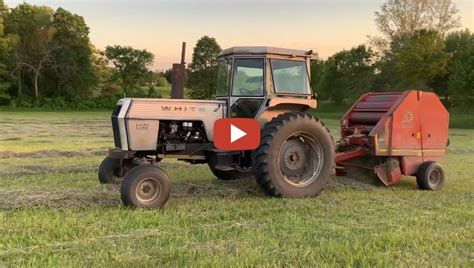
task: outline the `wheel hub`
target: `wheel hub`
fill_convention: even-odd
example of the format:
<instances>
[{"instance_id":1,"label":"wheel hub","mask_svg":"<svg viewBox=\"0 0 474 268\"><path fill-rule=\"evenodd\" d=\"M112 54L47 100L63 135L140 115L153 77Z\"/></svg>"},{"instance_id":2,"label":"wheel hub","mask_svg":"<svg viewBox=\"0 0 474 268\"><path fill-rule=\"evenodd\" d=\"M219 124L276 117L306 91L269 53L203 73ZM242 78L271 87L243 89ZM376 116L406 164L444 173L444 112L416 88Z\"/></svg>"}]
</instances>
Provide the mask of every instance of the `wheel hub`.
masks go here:
<instances>
[{"instance_id":1,"label":"wheel hub","mask_svg":"<svg viewBox=\"0 0 474 268\"><path fill-rule=\"evenodd\" d=\"M430 173L428 180L431 185L436 185L440 182L441 178L441 174L440 174L439 170L435 169Z\"/></svg>"},{"instance_id":2,"label":"wheel hub","mask_svg":"<svg viewBox=\"0 0 474 268\"><path fill-rule=\"evenodd\" d=\"M300 140L291 140L284 144L282 149L283 153L283 157L281 162L283 171L285 174L294 176L299 174L304 167L304 163L307 161L305 151L305 146Z\"/></svg>"},{"instance_id":3,"label":"wheel hub","mask_svg":"<svg viewBox=\"0 0 474 268\"><path fill-rule=\"evenodd\" d=\"M140 201L145 203L150 202L154 200L159 197L160 193L160 184L158 180L151 178L147 178L140 182L137 188L137 197Z\"/></svg>"},{"instance_id":4,"label":"wheel hub","mask_svg":"<svg viewBox=\"0 0 474 268\"><path fill-rule=\"evenodd\" d=\"M283 144L280 150L279 158L280 166L280 170L286 181L295 186L303 187L315 180L319 174L322 164L321 146L317 141L307 138L303 135L294 135Z\"/></svg>"}]
</instances>

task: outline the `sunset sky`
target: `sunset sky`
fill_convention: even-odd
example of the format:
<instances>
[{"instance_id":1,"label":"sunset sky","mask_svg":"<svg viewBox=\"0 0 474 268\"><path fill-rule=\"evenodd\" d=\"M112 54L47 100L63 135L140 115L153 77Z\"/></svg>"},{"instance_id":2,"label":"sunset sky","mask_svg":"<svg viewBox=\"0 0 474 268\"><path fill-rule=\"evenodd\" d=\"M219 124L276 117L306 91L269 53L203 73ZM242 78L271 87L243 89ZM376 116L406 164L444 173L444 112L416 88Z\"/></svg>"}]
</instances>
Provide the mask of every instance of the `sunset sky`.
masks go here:
<instances>
[{"instance_id":1,"label":"sunset sky","mask_svg":"<svg viewBox=\"0 0 474 268\"><path fill-rule=\"evenodd\" d=\"M63 0L59 1L47 0L32 0L27 2L34 4L47 5L54 8L61 7L84 17L91 30L90 38L93 44L100 49L112 44L127 45L148 50L155 54L155 69L169 69L172 63L179 61L181 42L186 41L188 45L187 62L191 61L192 49L196 41L203 35L208 35L216 38L222 48L243 45L262 45L301 49L312 49L318 52L321 57L325 58L342 49L347 49L367 41L367 35L378 35L374 22L374 13L385 0L294 0L276 1L266 0L262 1L254 0L229 1L209 0L132 0ZM473 0L454 0L460 12L463 28L474 29ZM24 1L6 0L10 8Z\"/></svg>"}]
</instances>

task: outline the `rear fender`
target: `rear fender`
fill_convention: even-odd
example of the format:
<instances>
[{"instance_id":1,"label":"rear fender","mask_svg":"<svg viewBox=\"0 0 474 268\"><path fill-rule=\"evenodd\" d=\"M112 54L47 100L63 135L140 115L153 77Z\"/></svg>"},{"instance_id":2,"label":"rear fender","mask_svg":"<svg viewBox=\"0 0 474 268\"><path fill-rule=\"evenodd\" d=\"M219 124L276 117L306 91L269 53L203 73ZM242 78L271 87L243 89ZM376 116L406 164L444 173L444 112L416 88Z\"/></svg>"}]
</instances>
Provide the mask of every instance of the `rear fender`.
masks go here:
<instances>
[{"instance_id":1,"label":"rear fender","mask_svg":"<svg viewBox=\"0 0 474 268\"><path fill-rule=\"evenodd\" d=\"M316 100L312 99L290 98L273 98L266 101L265 105L259 113L256 118L259 122L261 127L266 123L272 120L272 118L276 117L281 114L289 112L303 112L309 109L314 109L318 106Z\"/></svg>"}]
</instances>

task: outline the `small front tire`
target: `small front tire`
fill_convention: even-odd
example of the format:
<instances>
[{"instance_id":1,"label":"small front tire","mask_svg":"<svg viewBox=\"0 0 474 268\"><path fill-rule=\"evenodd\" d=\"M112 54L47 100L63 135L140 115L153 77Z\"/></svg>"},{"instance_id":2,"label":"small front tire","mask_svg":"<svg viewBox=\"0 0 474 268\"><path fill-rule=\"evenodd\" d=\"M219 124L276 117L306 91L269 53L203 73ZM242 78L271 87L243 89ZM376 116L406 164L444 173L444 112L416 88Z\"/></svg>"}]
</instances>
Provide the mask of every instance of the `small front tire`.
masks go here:
<instances>
[{"instance_id":1,"label":"small front tire","mask_svg":"<svg viewBox=\"0 0 474 268\"><path fill-rule=\"evenodd\" d=\"M429 161L424 163L420 166L416 175L416 179L418 187L422 190L438 191L443 187L445 179L444 171L442 167L439 163L433 161Z\"/></svg>"},{"instance_id":2,"label":"small front tire","mask_svg":"<svg viewBox=\"0 0 474 268\"><path fill-rule=\"evenodd\" d=\"M106 157L102 162L99 167L98 177L101 184L118 184L122 181L123 177L124 176L120 176L121 164L119 159L115 159L110 157Z\"/></svg>"},{"instance_id":3,"label":"small front tire","mask_svg":"<svg viewBox=\"0 0 474 268\"><path fill-rule=\"evenodd\" d=\"M128 172L123 181L121 188L121 198L124 204L124 205L135 208L161 208L165 205L169 198L171 190L171 183L169 177L164 170L156 166L149 164L141 165L134 168Z\"/></svg>"}]
</instances>

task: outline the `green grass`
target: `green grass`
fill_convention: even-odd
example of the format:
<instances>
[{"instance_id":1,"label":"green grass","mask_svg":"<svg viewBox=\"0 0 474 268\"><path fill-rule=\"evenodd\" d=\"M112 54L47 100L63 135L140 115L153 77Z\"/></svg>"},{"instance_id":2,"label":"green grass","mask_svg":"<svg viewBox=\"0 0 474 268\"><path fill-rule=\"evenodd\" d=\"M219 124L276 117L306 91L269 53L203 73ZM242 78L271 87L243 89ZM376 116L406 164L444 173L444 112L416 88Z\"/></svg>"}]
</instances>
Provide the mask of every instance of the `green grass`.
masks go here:
<instances>
[{"instance_id":1,"label":"green grass","mask_svg":"<svg viewBox=\"0 0 474 268\"><path fill-rule=\"evenodd\" d=\"M413 178L406 177L397 186L385 187L359 176L333 178L321 197L310 199L279 199L266 197L251 179L229 182L216 181L205 165L194 166L174 161L166 161L162 164L172 179L172 197L163 211L127 209L121 205L118 187L99 185L97 178L97 168L112 143L109 112L74 113L0 112L0 266L124 266L255 266L474 266L474 130L462 129L450 129L451 147L444 163L447 179L444 189L439 192L418 191ZM334 136L338 135L338 113L315 112L328 123Z\"/></svg>"}]
</instances>

